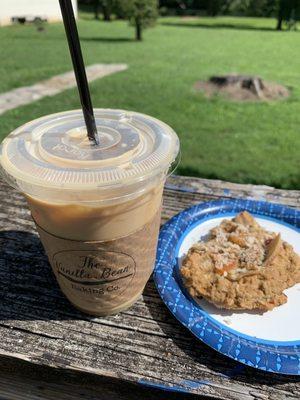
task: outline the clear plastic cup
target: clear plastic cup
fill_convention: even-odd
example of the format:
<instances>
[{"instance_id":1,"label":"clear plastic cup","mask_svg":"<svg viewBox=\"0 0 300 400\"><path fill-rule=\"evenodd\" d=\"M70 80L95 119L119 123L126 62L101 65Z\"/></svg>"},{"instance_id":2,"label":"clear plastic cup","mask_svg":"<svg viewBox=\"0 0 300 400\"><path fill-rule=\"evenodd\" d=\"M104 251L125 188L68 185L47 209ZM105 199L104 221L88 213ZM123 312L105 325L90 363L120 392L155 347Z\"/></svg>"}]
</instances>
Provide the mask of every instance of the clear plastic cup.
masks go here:
<instances>
[{"instance_id":1,"label":"clear plastic cup","mask_svg":"<svg viewBox=\"0 0 300 400\"><path fill-rule=\"evenodd\" d=\"M142 114L118 110L95 109L95 115L100 141L100 146L93 145L87 138L82 112L78 110L51 115L27 123L10 134L1 144L0 159L1 171L7 182L25 194L36 226L61 290L78 309L94 315L111 315L130 307L140 296L153 270L159 229L163 186L167 176L177 160L179 151L179 139L170 127L158 120Z\"/></svg>"}]
</instances>

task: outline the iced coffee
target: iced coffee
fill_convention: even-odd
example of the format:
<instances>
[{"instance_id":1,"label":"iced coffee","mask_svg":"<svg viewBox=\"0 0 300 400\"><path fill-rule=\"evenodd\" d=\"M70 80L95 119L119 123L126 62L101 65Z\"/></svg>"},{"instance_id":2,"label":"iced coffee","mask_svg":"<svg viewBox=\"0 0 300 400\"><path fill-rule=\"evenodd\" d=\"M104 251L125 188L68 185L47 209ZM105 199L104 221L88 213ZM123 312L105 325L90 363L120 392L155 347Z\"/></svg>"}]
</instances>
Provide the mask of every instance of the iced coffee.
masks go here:
<instances>
[{"instance_id":1,"label":"iced coffee","mask_svg":"<svg viewBox=\"0 0 300 400\"><path fill-rule=\"evenodd\" d=\"M156 119L141 114L115 110L96 110L95 114L100 140L100 146L92 145L87 139L81 111L66 112L45 117L27 124L9 135L2 145L0 158L2 171L7 181L25 194L36 226L61 290L76 307L85 312L96 315L110 315L126 309L136 301L142 292L154 266L160 218L163 186L171 165L176 159L179 148L178 138L172 129Z\"/></svg>"}]
</instances>

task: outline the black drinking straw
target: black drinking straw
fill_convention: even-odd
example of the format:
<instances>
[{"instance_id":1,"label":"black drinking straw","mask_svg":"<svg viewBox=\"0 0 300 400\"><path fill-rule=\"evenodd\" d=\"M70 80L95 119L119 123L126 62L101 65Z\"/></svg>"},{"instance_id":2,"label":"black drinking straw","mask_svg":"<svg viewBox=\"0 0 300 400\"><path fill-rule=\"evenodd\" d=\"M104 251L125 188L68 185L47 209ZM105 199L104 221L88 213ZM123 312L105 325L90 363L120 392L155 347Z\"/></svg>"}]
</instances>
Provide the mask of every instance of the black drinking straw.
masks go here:
<instances>
[{"instance_id":1,"label":"black drinking straw","mask_svg":"<svg viewBox=\"0 0 300 400\"><path fill-rule=\"evenodd\" d=\"M88 138L96 144L99 144L99 139L96 126L92 103L90 95L86 73L79 39L78 32L75 19L71 0L59 0L62 15L67 38L78 88L84 117L87 130Z\"/></svg>"}]
</instances>

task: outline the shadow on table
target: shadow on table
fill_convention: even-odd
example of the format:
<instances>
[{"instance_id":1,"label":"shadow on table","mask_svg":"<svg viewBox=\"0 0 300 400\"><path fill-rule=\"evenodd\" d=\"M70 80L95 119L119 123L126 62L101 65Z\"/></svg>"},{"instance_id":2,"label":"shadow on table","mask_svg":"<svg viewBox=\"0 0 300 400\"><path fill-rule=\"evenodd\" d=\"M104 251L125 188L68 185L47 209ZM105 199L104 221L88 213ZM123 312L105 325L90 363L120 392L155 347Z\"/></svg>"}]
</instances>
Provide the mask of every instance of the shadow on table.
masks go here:
<instances>
[{"instance_id":1,"label":"shadow on table","mask_svg":"<svg viewBox=\"0 0 300 400\"><path fill-rule=\"evenodd\" d=\"M50 320L89 319L90 317L75 309L64 296L60 290L40 240L36 234L22 231L0 231L0 319L31 320Z\"/></svg>"},{"instance_id":2,"label":"shadow on table","mask_svg":"<svg viewBox=\"0 0 300 400\"><path fill-rule=\"evenodd\" d=\"M277 386L293 382L300 382L300 377L275 374L258 370L244 365L224 356L203 343L194 336L175 319L161 300L161 305L153 304L151 297L147 297L147 291L151 292L156 289L153 281L149 281L147 285L144 297L144 302L152 316L165 334L172 339L173 343L184 352L187 357L192 359L195 363L195 371L197 364L202 364L222 377L240 383L248 383L271 386ZM182 359L183 364L186 361Z\"/></svg>"},{"instance_id":3,"label":"shadow on table","mask_svg":"<svg viewBox=\"0 0 300 400\"><path fill-rule=\"evenodd\" d=\"M93 318L76 310L62 294L56 281L38 236L32 233L20 231L0 231L0 320L3 325L6 320L9 327L12 320L19 321L26 321L84 320L89 320ZM145 381L143 384L135 384L114 378L95 376L91 374L86 374L92 382L92 389L97 394L100 387L103 392L99 398L107 399L132 400L136 399L153 400L163 399L168 400L190 399L199 398L191 394L182 394L162 391L154 385ZM88 381L83 372L78 373L75 380L75 372L61 369L58 375L65 385L70 374L78 385L78 396L84 396L85 391ZM37 371L39 385L35 387L39 390L44 388L51 387L51 376L47 367L38 366ZM32 381L32 370L35 366L20 360L24 364L21 370L21 377L9 375L13 382L18 382L18 387L24 384L25 365ZM70 390L70 386L61 386L61 392ZM55 390L57 390L58 380L54 376ZM45 381L41 376L41 369L45 371ZM18 369L14 365L14 371L17 375ZM4 362L2 356L0 364Z\"/></svg>"},{"instance_id":4,"label":"shadow on table","mask_svg":"<svg viewBox=\"0 0 300 400\"><path fill-rule=\"evenodd\" d=\"M0 320L10 319L19 320L47 320L90 319L90 317L76 310L62 294L56 281L38 236L29 232L15 231L1 231L0 239ZM220 354L199 341L175 319L157 295L156 289L153 280L149 280L144 293L144 302L153 318L167 337L171 338L174 344L184 352L186 356L194 361L196 365L201 364L220 375L233 381L258 384L271 386L300 381L300 377L277 375L257 370L243 365Z\"/></svg>"}]
</instances>

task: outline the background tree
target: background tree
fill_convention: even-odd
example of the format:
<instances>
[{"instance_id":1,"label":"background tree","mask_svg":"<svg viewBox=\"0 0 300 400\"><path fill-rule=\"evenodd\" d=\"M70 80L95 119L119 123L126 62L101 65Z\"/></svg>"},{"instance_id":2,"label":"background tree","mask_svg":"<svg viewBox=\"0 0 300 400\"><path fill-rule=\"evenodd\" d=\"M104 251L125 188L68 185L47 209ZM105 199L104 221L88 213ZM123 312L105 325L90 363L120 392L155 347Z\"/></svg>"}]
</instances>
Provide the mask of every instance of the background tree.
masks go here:
<instances>
[{"instance_id":1,"label":"background tree","mask_svg":"<svg viewBox=\"0 0 300 400\"><path fill-rule=\"evenodd\" d=\"M102 12L104 21L111 21L111 15L113 10L114 4L115 3L114 0L93 0L93 4L94 8L95 19L99 20L100 19L99 17L100 9Z\"/></svg>"},{"instance_id":2,"label":"background tree","mask_svg":"<svg viewBox=\"0 0 300 400\"><path fill-rule=\"evenodd\" d=\"M300 0L278 0L278 9L277 26L277 30L282 30L282 26L283 22L287 22L289 27L290 27L296 23L300 18Z\"/></svg>"},{"instance_id":3,"label":"background tree","mask_svg":"<svg viewBox=\"0 0 300 400\"><path fill-rule=\"evenodd\" d=\"M99 20L100 3L100 1L98 0L94 0L94 9L95 19L98 20Z\"/></svg>"},{"instance_id":4,"label":"background tree","mask_svg":"<svg viewBox=\"0 0 300 400\"><path fill-rule=\"evenodd\" d=\"M101 0L101 2L103 17L104 21L111 21L111 15L113 7L113 0Z\"/></svg>"},{"instance_id":5,"label":"background tree","mask_svg":"<svg viewBox=\"0 0 300 400\"><path fill-rule=\"evenodd\" d=\"M213 16L213 17L218 15L220 13L221 7L221 0L209 0L207 3L207 11L208 15Z\"/></svg>"},{"instance_id":6,"label":"background tree","mask_svg":"<svg viewBox=\"0 0 300 400\"><path fill-rule=\"evenodd\" d=\"M265 16L265 8L267 4L267 1L265 0L250 0L249 3L247 13L252 16L259 16L257 17Z\"/></svg>"},{"instance_id":7,"label":"background tree","mask_svg":"<svg viewBox=\"0 0 300 400\"><path fill-rule=\"evenodd\" d=\"M135 26L136 36L136 40L142 40L142 31L143 29L154 25L158 15L158 0L119 0L119 4L123 11L124 16L128 19L131 25Z\"/></svg>"},{"instance_id":8,"label":"background tree","mask_svg":"<svg viewBox=\"0 0 300 400\"><path fill-rule=\"evenodd\" d=\"M278 30L282 30L282 25L287 9L286 4L286 0L279 0L278 9L277 27L275 28Z\"/></svg>"},{"instance_id":9,"label":"background tree","mask_svg":"<svg viewBox=\"0 0 300 400\"><path fill-rule=\"evenodd\" d=\"M236 1L228 0L206 0L206 9L207 15L214 17L218 15L228 14L231 7L233 3L236 3ZM239 0L238 3L242 3L248 0ZM201 5L201 3L198 4Z\"/></svg>"}]
</instances>

